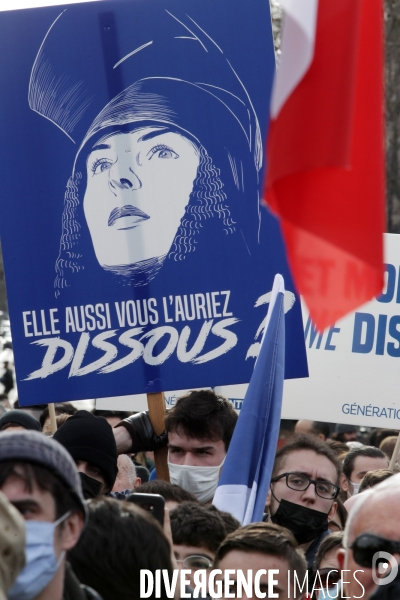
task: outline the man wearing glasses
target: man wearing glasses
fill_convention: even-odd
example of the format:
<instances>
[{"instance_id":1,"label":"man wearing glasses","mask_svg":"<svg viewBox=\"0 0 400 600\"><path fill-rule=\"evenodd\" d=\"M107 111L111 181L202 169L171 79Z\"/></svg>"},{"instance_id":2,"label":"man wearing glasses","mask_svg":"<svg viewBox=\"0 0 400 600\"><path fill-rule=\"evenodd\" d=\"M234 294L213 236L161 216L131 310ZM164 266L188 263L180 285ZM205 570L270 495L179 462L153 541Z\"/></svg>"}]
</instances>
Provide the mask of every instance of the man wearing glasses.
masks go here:
<instances>
[{"instance_id":1,"label":"man wearing glasses","mask_svg":"<svg viewBox=\"0 0 400 600\"><path fill-rule=\"evenodd\" d=\"M223 541L227 534L226 526L219 512L207 506L192 502L183 502L170 513L171 528L173 543L173 550L179 569L190 570L191 587L195 588L194 573L198 570L211 569L216 552L219 546Z\"/></svg>"},{"instance_id":2,"label":"man wearing glasses","mask_svg":"<svg viewBox=\"0 0 400 600\"><path fill-rule=\"evenodd\" d=\"M343 549L339 552L338 557L341 570L348 570L343 579L343 597L358 598L365 600L383 598L399 598L398 591L398 576L391 584L390 580L400 571L398 564L400 556L400 474L397 474L378 485L360 494L352 508L345 530ZM397 591L392 590L393 585Z\"/></svg>"},{"instance_id":3,"label":"man wearing glasses","mask_svg":"<svg viewBox=\"0 0 400 600\"><path fill-rule=\"evenodd\" d=\"M335 456L327 444L314 437L300 434L294 441L286 445L277 452L272 475L270 491L267 500L267 504L272 522L288 528L293 534L300 546L306 553L308 568L311 568L318 548L323 539L328 535L328 521L334 516L337 506L335 499L339 492L340 467Z\"/></svg>"}]
</instances>

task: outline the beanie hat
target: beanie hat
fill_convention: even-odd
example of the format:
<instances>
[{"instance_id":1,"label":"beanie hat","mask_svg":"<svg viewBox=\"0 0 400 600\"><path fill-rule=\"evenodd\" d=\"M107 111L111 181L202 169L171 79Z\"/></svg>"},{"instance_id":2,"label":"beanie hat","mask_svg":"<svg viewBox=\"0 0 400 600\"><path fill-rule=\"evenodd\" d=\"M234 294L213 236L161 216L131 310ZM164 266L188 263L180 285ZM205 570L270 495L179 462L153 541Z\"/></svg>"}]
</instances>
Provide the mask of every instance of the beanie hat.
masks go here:
<instances>
[{"instance_id":1,"label":"beanie hat","mask_svg":"<svg viewBox=\"0 0 400 600\"><path fill-rule=\"evenodd\" d=\"M82 510L83 514L86 515L86 507L82 491L80 479L76 466L67 451L57 442L41 433L34 431L18 431L10 432L6 431L0 434L0 462L11 461L16 461L33 463L38 464L46 468L59 478L67 487L70 493L74 496Z\"/></svg>"},{"instance_id":2,"label":"beanie hat","mask_svg":"<svg viewBox=\"0 0 400 600\"><path fill-rule=\"evenodd\" d=\"M55 433L53 437L56 440L66 448L74 460L86 461L99 468L109 489L111 490L115 482L118 470L117 462L118 456L115 439L111 426L104 417L96 417L89 412L84 410L80 410L66 421Z\"/></svg>"},{"instance_id":3,"label":"beanie hat","mask_svg":"<svg viewBox=\"0 0 400 600\"><path fill-rule=\"evenodd\" d=\"M27 412L23 410L10 410L1 416L0 421L0 430L5 424L12 423L16 423L22 426L27 430L41 431L40 423L37 419Z\"/></svg>"},{"instance_id":4,"label":"beanie hat","mask_svg":"<svg viewBox=\"0 0 400 600\"><path fill-rule=\"evenodd\" d=\"M357 430L357 426L356 425L344 424L336 424L335 431L336 433L340 434L342 433L353 432Z\"/></svg>"}]
</instances>

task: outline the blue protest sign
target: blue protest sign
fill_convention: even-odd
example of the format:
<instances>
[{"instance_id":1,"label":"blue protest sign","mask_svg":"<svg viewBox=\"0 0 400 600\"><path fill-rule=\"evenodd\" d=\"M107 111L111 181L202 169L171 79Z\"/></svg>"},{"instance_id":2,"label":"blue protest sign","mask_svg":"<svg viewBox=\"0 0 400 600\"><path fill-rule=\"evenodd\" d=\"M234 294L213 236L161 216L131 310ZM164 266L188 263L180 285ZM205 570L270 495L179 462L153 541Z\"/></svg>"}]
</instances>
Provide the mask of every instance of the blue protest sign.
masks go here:
<instances>
[{"instance_id":1,"label":"blue protest sign","mask_svg":"<svg viewBox=\"0 0 400 600\"><path fill-rule=\"evenodd\" d=\"M300 306L289 272L277 221L260 204L269 100L274 68L274 57L268 1L249 3L244 0L118 0L6 12L0 15L1 141L1 230L19 394L21 405L249 382L254 367L275 273L282 273L286 283L286 378L301 377L307 374Z\"/></svg>"}]
</instances>

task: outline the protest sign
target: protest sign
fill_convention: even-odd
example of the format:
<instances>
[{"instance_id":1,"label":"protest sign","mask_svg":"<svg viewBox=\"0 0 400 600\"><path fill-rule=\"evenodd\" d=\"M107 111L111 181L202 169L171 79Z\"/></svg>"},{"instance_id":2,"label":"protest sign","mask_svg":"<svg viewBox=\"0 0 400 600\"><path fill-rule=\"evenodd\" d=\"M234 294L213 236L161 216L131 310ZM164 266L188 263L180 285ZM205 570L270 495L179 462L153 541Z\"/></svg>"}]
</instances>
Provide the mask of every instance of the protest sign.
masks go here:
<instances>
[{"instance_id":1,"label":"protest sign","mask_svg":"<svg viewBox=\"0 0 400 600\"><path fill-rule=\"evenodd\" d=\"M303 308L304 331L310 375L307 379L286 381L284 388L282 419L307 419L319 421L345 423L375 427L400 429L400 401L399 397L400 379L400 235L385 234L386 283L382 295L351 313L320 335L309 320L305 304ZM230 398L236 409L240 409L246 386L229 386L216 389ZM358 288L363 282L362 278L351 283Z\"/></svg>"},{"instance_id":2,"label":"protest sign","mask_svg":"<svg viewBox=\"0 0 400 600\"><path fill-rule=\"evenodd\" d=\"M288 292L285 300L288 355L286 377L301 377L307 374L300 306L288 269L278 223L259 202L265 164L263 142L267 130L268 104L274 70L274 55L268 2L251 4L242 0L137 0L130 2L119 0L0 13L1 146L1 230L20 404L117 396L249 382L257 354L274 274L282 273Z\"/></svg>"},{"instance_id":3,"label":"protest sign","mask_svg":"<svg viewBox=\"0 0 400 600\"><path fill-rule=\"evenodd\" d=\"M400 402L399 398L400 372L398 361L400 357L400 235L385 234L386 285L383 294L352 313L321 334L315 331L304 308L305 337L310 373L309 381L305 384L300 380L285 385L283 418L299 418L389 428L400 428ZM363 286L362 279L353 281L354 286Z\"/></svg>"}]
</instances>

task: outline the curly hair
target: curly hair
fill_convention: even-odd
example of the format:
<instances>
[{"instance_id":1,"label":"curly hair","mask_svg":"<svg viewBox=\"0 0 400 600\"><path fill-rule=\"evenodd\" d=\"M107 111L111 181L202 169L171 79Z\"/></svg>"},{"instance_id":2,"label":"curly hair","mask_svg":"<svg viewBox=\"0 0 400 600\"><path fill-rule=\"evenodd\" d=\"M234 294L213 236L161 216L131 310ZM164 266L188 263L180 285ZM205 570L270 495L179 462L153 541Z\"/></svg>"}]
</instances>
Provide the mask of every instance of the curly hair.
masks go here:
<instances>
[{"instance_id":1,"label":"curly hair","mask_svg":"<svg viewBox=\"0 0 400 600\"><path fill-rule=\"evenodd\" d=\"M64 196L64 208L62 218L62 232L60 242L60 251L55 263L56 276L54 284L56 291L56 297L58 297L62 288L67 287L67 274L77 273L84 268L81 261L82 255L79 251L79 242L81 233L81 226L77 219L76 213L80 203L78 192L78 187L82 177L82 173L78 173L73 177L69 178Z\"/></svg>"},{"instance_id":2,"label":"curly hair","mask_svg":"<svg viewBox=\"0 0 400 600\"><path fill-rule=\"evenodd\" d=\"M204 147L200 146L200 162L196 178L191 195L179 228L171 248L169 256L174 258L174 260L183 260L186 254L195 250L197 241L196 237L199 234L205 220L217 216L223 221L223 229L226 234L235 232L235 221L232 219L230 211L226 203L227 198L223 188L223 184L220 178L220 170L215 167L210 156L207 153Z\"/></svg>"},{"instance_id":3,"label":"curly hair","mask_svg":"<svg viewBox=\"0 0 400 600\"><path fill-rule=\"evenodd\" d=\"M210 507L191 502L184 502L170 513L172 535L174 544L206 548L214 554L227 535L225 524L222 518L217 511L211 510Z\"/></svg>"},{"instance_id":4,"label":"curly hair","mask_svg":"<svg viewBox=\"0 0 400 600\"><path fill-rule=\"evenodd\" d=\"M200 145L198 149L200 158L197 174L189 200L169 252L168 258L177 261L185 260L186 255L195 251L198 240L198 236L206 220L216 217L221 220L221 229L228 235L236 231L234 221L227 203L227 197L224 191L224 185L220 178L220 171L213 163L205 148ZM85 259L84 252L81 248L82 227L79 217L79 211L84 219L80 194L80 187L84 179L82 172L78 171L68 180L64 197L64 208L62 218L62 230L59 253L55 266L56 276L54 284L56 298L60 295L62 289L70 285L71 276L85 269ZM154 278L163 265L166 255L141 262L136 265L122 265L117 274L130 278L133 285L145 285Z\"/></svg>"}]
</instances>

